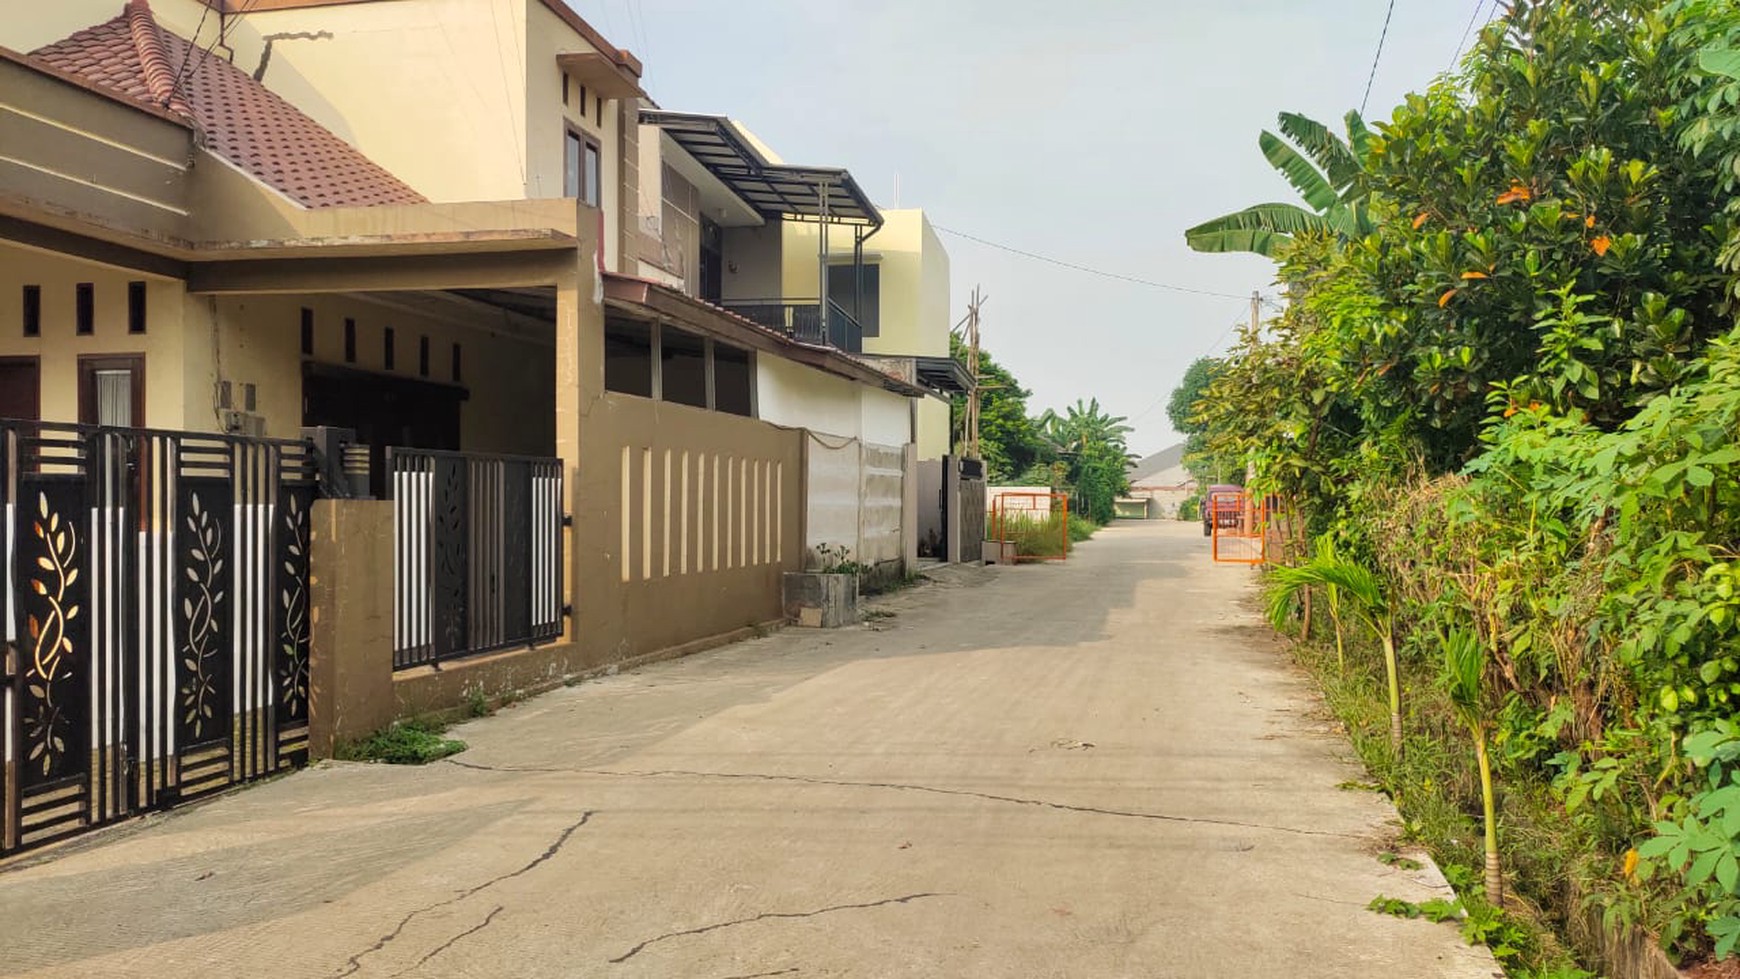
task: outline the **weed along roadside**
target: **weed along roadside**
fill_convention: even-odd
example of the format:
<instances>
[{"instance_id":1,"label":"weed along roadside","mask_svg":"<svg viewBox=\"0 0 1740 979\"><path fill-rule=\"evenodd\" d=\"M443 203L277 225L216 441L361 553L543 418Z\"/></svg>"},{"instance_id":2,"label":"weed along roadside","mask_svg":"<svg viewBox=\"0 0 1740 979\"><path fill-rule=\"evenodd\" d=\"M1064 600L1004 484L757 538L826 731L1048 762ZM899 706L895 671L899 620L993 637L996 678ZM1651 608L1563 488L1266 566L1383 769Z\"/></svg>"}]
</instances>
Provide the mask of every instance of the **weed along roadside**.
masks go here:
<instances>
[{"instance_id":1,"label":"weed along roadside","mask_svg":"<svg viewBox=\"0 0 1740 979\"><path fill-rule=\"evenodd\" d=\"M1731 300L1740 283L1733 168L1740 159L1740 125L1729 106L1740 96L1740 7L1696 0L1662 4L1509 4L1475 39L1462 67L1372 126L1354 112L1336 129L1287 113L1262 145L1307 203L1241 212L1192 228L1188 242L1201 251L1253 251L1274 259L1290 301L1229 355L1200 362L1174 421L1190 435L1198 481L1238 472L1249 489L1285 501L1268 611L1322 687L1374 777L1458 886L1463 931L1487 943L1514 976L1734 974L1740 942L1740 659L1734 542L1740 535L1740 341ZM1445 915L1380 903L1379 911Z\"/></svg>"}]
</instances>

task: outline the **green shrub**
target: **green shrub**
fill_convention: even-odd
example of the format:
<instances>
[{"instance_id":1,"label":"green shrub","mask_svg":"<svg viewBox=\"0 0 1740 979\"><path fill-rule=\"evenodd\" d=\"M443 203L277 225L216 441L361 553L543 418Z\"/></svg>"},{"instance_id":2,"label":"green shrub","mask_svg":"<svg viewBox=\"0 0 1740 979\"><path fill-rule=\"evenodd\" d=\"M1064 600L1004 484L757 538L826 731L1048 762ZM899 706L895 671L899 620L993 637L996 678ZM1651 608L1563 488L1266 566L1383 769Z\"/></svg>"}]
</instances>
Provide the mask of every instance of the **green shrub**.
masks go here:
<instances>
[{"instance_id":1,"label":"green shrub","mask_svg":"<svg viewBox=\"0 0 1740 979\"><path fill-rule=\"evenodd\" d=\"M1059 511L1041 517L1037 515L1009 514L1004 525L1004 537L1016 543L1018 556L1034 558L1066 556L1064 517ZM1079 543L1088 539L1100 529L1101 525L1086 517L1071 513L1068 517L1067 533L1070 544Z\"/></svg>"},{"instance_id":2,"label":"green shrub","mask_svg":"<svg viewBox=\"0 0 1740 979\"><path fill-rule=\"evenodd\" d=\"M1199 521L1201 517L1201 507L1202 501L1200 495L1193 495L1180 502L1176 518L1181 521Z\"/></svg>"},{"instance_id":3,"label":"green shrub","mask_svg":"<svg viewBox=\"0 0 1740 979\"><path fill-rule=\"evenodd\" d=\"M425 764L464 751L468 747L465 742L443 737L443 728L420 720L411 720L396 724L367 738L340 744L335 751L335 757L340 760L378 762L389 764Z\"/></svg>"}]
</instances>

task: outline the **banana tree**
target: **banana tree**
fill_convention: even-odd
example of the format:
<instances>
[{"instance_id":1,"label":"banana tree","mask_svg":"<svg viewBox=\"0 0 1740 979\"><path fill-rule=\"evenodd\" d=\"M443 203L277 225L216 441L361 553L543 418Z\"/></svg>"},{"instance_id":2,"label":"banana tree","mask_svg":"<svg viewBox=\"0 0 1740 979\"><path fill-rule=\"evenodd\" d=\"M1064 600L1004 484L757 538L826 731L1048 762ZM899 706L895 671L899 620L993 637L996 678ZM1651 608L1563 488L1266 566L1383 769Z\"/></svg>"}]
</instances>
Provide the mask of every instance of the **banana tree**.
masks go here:
<instances>
[{"instance_id":1,"label":"banana tree","mask_svg":"<svg viewBox=\"0 0 1740 979\"><path fill-rule=\"evenodd\" d=\"M1332 551L1320 551L1302 565L1274 569L1268 607L1269 619L1278 627L1285 622L1294 602L1306 588L1334 586L1338 606L1344 604L1372 631L1382 645L1388 688L1391 745L1394 757L1399 760L1403 752L1403 736L1393 610L1378 576L1364 566L1340 556Z\"/></svg>"},{"instance_id":2,"label":"banana tree","mask_svg":"<svg viewBox=\"0 0 1740 979\"><path fill-rule=\"evenodd\" d=\"M1497 842L1495 800L1488 748L1489 719L1482 683L1487 664L1487 649L1473 632L1458 630L1440 638L1445 660L1444 679L1450 701L1457 716L1467 727L1473 740L1479 772L1482 793L1485 857L1485 891L1487 900L1496 908L1502 906L1502 874Z\"/></svg>"},{"instance_id":3,"label":"banana tree","mask_svg":"<svg viewBox=\"0 0 1740 979\"><path fill-rule=\"evenodd\" d=\"M1307 207L1291 203L1264 203L1208 221L1185 231L1187 243L1194 250L1211 253L1250 252L1274 259L1297 234L1320 233L1345 238L1361 238L1376 229L1367 207L1367 196L1359 181L1370 133L1357 112L1349 112L1345 118L1346 138L1338 136L1321 123L1296 113L1280 113L1277 124L1286 139L1264 129L1258 143L1269 163L1299 192Z\"/></svg>"}]
</instances>

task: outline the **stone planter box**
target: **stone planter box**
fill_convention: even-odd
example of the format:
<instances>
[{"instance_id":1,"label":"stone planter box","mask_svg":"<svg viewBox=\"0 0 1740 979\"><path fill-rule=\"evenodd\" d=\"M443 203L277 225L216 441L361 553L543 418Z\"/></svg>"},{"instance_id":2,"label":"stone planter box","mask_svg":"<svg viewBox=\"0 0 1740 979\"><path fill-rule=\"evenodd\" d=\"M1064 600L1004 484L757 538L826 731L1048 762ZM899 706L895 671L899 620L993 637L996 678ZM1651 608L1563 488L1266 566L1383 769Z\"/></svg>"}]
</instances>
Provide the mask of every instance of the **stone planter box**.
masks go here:
<instances>
[{"instance_id":1,"label":"stone planter box","mask_svg":"<svg viewBox=\"0 0 1740 979\"><path fill-rule=\"evenodd\" d=\"M817 572L788 572L783 575L783 605L787 621L803 627L832 628L856 624L859 620L857 608L859 576L852 574L829 574Z\"/></svg>"},{"instance_id":2,"label":"stone planter box","mask_svg":"<svg viewBox=\"0 0 1740 979\"><path fill-rule=\"evenodd\" d=\"M983 559L986 564L1010 565L1016 563L1017 553L1017 543L1012 541L984 540L983 545Z\"/></svg>"}]
</instances>

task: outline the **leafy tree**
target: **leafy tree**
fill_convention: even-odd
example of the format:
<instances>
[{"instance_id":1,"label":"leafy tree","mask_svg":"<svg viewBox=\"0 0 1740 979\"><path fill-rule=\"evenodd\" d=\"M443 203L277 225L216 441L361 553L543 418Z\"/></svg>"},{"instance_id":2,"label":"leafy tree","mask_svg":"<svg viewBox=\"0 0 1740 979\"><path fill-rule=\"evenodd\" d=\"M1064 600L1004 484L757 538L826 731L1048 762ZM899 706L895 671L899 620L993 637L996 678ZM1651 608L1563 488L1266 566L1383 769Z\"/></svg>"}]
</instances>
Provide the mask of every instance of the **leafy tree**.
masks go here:
<instances>
[{"instance_id":1,"label":"leafy tree","mask_svg":"<svg viewBox=\"0 0 1740 979\"><path fill-rule=\"evenodd\" d=\"M1688 360L1728 323L1723 280L1715 262L1730 223L1712 208L1722 182L1712 165L1682 148L1682 107L1708 81L1696 70L1703 31L1690 28L1708 4L1678 5L1678 12L1648 0L1615 0L1595 6L1558 0L1517 0L1504 18L1488 27L1464 77L1444 79L1423 94L1411 95L1371 142L1369 184L1377 194L1377 231L1351 249L1352 264L1383 303L1375 316L1347 325L1340 338L1345 359L1374 380L1369 392L1392 415L1407 416L1435 464L1451 468L1472 456L1491 392L1498 391L1506 407L1540 402L1583 411L1607 427L1627 418L1648 396L1683 380Z\"/></svg>"},{"instance_id":2,"label":"leafy tree","mask_svg":"<svg viewBox=\"0 0 1740 979\"><path fill-rule=\"evenodd\" d=\"M1224 360L1212 357L1200 357L1190 365L1169 398L1167 412L1174 430L1185 436L1184 464L1200 485L1243 481L1243 461L1214 455L1209 450L1208 425L1196 416L1198 405L1224 367Z\"/></svg>"},{"instance_id":3,"label":"leafy tree","mask_svg":"<svg viewBox=\"0 0 1740 979\"><path fill-rule=\"evenodd\" d=\"M1067 482L1073 491L1073 506L1098 523L1108 523L1113 517L1115 499L1129 490L1128 470L1131 459L1125 443L1130 430L1124 417L1105 414L1096 398L1086 402L1078 400L1061 415L1049 409L1041 415L1037 423L1058 456L1067 466Z\"/></svg>"},{"instance_id":4,"label":"leafy tree","mask_svg":"<svg viewBox=\"0 0 1740 979\"><path fill-rule=\"evenodd\" d=\"M1289 203L1263 203L1204 223L1186 231L1186 242L1195 250L1205 252L1251 252L1276 259L1296 235L1312 233L1357 238L1369 233L1372 226L1360 184L1361 159L1371 135L1357 113L1349 112L1345 119L1347 138L1337 137L1325 125L1295 113L1280 113L1278 126L1291 143L1266 130L1261 133L1258 143L1266 158L1299 193L1310 209Z\"/></svg>"}]
</instances>

